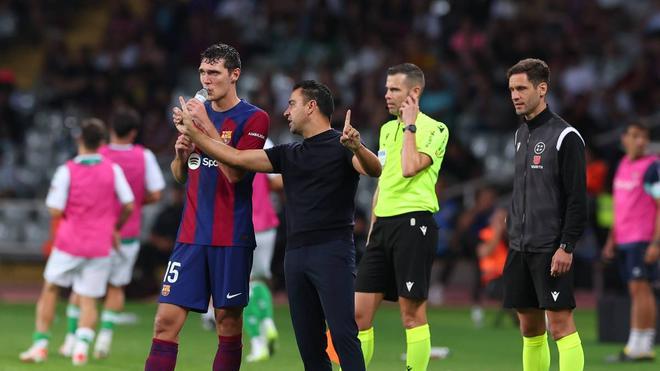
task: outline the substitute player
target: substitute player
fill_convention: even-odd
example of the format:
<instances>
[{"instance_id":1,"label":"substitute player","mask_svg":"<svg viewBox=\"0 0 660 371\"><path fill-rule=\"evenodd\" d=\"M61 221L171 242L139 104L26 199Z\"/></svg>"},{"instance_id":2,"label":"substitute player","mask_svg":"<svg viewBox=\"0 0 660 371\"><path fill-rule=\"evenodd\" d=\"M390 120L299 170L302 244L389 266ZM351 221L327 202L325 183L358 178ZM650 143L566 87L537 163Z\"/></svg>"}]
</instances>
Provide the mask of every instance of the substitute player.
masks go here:
<instances>
[{"instance_id":1,"label":"substitute player","mask_svg":"<svg viewBox=\"0 0 660 371\"><path fill-rule=\"evenodd\" d=\"M89 119L82 122L78 144L78 154L74 159L59 167L55 172L47 198L46 203L53 218L61 218L54 243L54 247L44 270L44 285L37 305L36 318L36 328L33 345L25 352L20 354L20 360L27 362L41 362L46 360L50 335L49 330L54 316L59 287L72 287L72 291L80 298L80 325L76 331L72 354L73 365L81 365L87 362L89 345L94 339L97 316L96 299L104 297L111 267L110 254L113 244L119 244L119 231L127 220L133 208L134 196L120 167L98 153L98 149L105 137L105 126L99 119ZM116 204L121 204L121 211L116 208Z\"/></svg>"},{"instance_id":2,"label":"substitute player","mask_svg":"<svg viewBox=\"0 0 660 371\"><path fill-rule=\"evenodd\" d=\"M242 352L242 311L248 300L249 278L255 241L252 219L252 183L254 174L224 165L193 145L188 137L180 135L175 145L175 157L170 166L176 182L186 183L186 200L176 243L165 273L154 326L154 337L145 370L174 370L178 349L178 336L189 311L206 312L211 295L215 308L219 343L212 370L234 371L240 368ZM240 56L234 48L225 44L214 44L202 53L199 71L201 84L208 90L208 100L204 103L192 98L187 104L195 122L210 137L229 146L241 149L263 148L270 120L264 111L238 98L236 88L241 70ZM181 119L180 110L176 109L173 116L175 124Z\"/></svg>"},{"instance_id":3,"label":"substitute player","mask_svg":"<svg viewBox=\"0 0 660 371\"><path fill-rule=\"evenodd\" d=\"M165 186L163 175L153 153L142 146L134 144L136 138L138 134L140 123L137 112L127 109L122 109L114 114L110 124L110 143L100 148L99 153L121 167L127 179L135 198L134 209L131 215L121 231L121 245L119 249L111 251L112 265L107 292L101 317L100 330L97 337L93 353L96 358L104 358L109 355L111 346L114 326L119 314L124 309L124 286L130 283L134 266L139 252L139 240L141 228L141 213L143 205L156 202L161 198L161 192ZM63 345L59 349L60 354L70 357L75 341L75 333L79 316L78 295L72 294L67 309L68 332Z\"/></svg>"},{"instance_id":4,"label":"substitute player","mask_svg":"<svg viewBox=\"0 0 660 371\"><path fill-rule=\"evenodd\" d=\"M332 95L326 86L308 79L295 85L289 99L289 105L284 113L292 133L302 135L303 141L278 146L265 150L239 151L212 139L200 132L189 118L185 118L182 125L178 126L179 131L190 136L196 145L202 148L219 161L253 171L282 173L286 198L287 244L284 266L292 321L299 350L306 371L329 371L333 368L325 351L327 344L325 333L327 320L343 370L362 371L365 367L360 348L354 316L354 287L355 247L353 241L353 218L355 211L355 197L360 173L379 177L381 168L377 157L360 142L360 133L350 125L350 109L347 114L343 133L331 129L330 122L334 107Z\"/></svg>"},{"instance_id":5,"label":"substitute player","mask_svg":"<svg viewBox=\"0 0 660 371\"><path fill-rule=\"evenodd\" d=\"M507 73L510 95L516 113L524 119L515 136L515 173L511 207L508 215L509 251L503 274L505 287L503 307L515 309L518 314L523 341L523 370L548 370L551 363L546 331L546 315L549 329L558 347L560 371L583 370L584 356L580 338L576 329L573 317L575 302L573 291L573 250L584 229L586 222L586 180L585 145L578 131L549 109L546 100L550 72L546 63L538 59L525 59L510 68Z\"/></svg>"},{"instance_id":6,"label":"substitute player","mask_svg":"<svg viewBox=\"0 0 660 371\"><path fill-rule=\"evenodd\" d=\"M414 64L406 63L391 67L387 70L386 91L385 99L389 113L397 117L381 126L378 157L383 165L383 174L374 195L373 204L372 226L365 253L360 263L356 283L356 319L366 365L370 363L374 350L374 337L373 318L382 300L398 301L407 342L407 366L409 370L426 370L430 355L431 343L426 314L426 307L431 269L437 243L438 229L433 218L433 213L439 210L435 187L449 135L447 127L419 111L418 103L425 84L423 72Z\"/></svg>"},{"instance_id":7,"label":"substitute player","mask_svg":"<svg viewBox=\"0 0 660 371\"><path fill-rule=\"evenodd\" d=\"M604 257L608 259L614 258L615 248L618 252L617 258L623 278L627 281L631 299L630 322L630 331L627 343L622 352L613 360L624 361L652 361L655 357L653 349L654 345L656 324L656 302L652 284L656 280L658 268L657 261L660 254L660 181L660 166L657 155L646 155L650 137L650 130L639 122L628 125L621 139L626 154L619 164L615 175L613 187L614 195L614 224L603 251Z\"/></svg>"}]
</instances>

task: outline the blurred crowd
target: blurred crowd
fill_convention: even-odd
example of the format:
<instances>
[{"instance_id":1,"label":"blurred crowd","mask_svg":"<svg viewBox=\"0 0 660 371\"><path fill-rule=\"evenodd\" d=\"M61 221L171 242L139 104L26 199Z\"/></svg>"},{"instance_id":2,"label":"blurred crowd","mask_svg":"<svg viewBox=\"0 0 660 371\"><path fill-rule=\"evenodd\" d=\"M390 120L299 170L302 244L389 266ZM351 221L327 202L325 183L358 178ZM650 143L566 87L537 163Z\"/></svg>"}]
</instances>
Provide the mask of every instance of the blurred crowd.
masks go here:
<instances>
[{"instance_id":1,"label":"blurred crowd","mask_svg":"<svg viewBox=\"0 0 660 371\"><path fill-rule=\"evenodd\" d=\"M589 148L589 174L595 247L600 246L602 224L595 217L600 195L608 192L612 172L620 156L617 130L630 120L645 119L655 128L660 121L660 2L651 0L555 0L551 1L479 0L189 0L100 1L0 0L0 54L11 52L16 45L32 44L44 52L43 66L31 89L17 89L15 71L0 68L0 198L43 198L54 167L75 150L68 131L75 131L75 118L91 115L106 119L115 108L129 105L142 114L143 128L139 141L152 150L164 166L171 160L176 133L170 121L170 111L178 94L191 96L199 87L197 72L200 51L218 41L236 46L244 63L238 93L271 114L271 137L276 144L292 140L282 113L294 82L312 77L330 86L337 102L333 122L339 128L348 108L367 145L376 150L379 125L389 119L383 98L386 67L406 61L419 65L426 73L426 88L420 104L422 111L448 125L451 134L438 185L444 209L439 221L445 224L446 251L475 255L479 229L486 224L509 190L507 186L488 187L469 198L444 196L442 190L476 179L501 179L512 175L512 135L519 123L511 105L505 75L507 68L526 56L547 60L551 70L549 105L582 133ZM72 48L65 37L76 17L91 6L108 13L101 39L95 44ZM358 194L360 204L369 206L373 182ZM32 148L49 154L33 159ZM57 144L42 149L44 139ZM27 175L20 170L33 169Z\"/></svg>"}]
</instances>

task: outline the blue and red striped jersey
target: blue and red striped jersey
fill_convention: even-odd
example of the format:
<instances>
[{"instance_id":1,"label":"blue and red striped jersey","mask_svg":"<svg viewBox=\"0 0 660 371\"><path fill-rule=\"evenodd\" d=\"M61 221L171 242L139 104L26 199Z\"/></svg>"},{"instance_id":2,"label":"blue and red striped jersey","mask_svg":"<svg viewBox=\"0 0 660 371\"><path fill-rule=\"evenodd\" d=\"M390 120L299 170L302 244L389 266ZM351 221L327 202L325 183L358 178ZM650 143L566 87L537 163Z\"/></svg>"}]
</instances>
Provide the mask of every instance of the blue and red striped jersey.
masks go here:
<instances>
[{"instance_id":1,"label":"blue and red striped jersey","mask_svg":"<svg viewBox=\"0 0 660 371\"><path fill-rule=\"evenodd\" d=\"M239 183L230 183L219 167L218 161L196 149L188 158L188 175L186 185L186 195L182 218L176 241L183 243L218 246L256 246L252 218L252 186L254 173L248 172ZM242 100L235 106L226 112L216 112L211 107L211 102L205 102L207 112L219 133L223 142L238 149L262 149L268 134L269 118L267 113L255 106Z\"/></svg>"}]
</instances>

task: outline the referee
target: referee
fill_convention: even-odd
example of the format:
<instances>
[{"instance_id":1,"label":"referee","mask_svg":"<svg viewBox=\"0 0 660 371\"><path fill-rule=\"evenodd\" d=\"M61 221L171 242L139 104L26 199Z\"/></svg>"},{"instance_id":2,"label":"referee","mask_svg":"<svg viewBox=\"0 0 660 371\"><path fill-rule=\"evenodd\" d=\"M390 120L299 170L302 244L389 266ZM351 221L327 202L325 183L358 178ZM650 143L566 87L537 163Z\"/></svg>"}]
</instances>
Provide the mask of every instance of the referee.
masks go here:
<instances>
[{"instance_id":1,"label":"referee","mask_svg":"<svg viewBox=\"0 0 660 371\"><path fill-rule=\"evenodd\" d=\"M372 228L365 253L360 263L356 284L356 319L360 331L359 336L366 364L370 363L374 350L374 337L373 318L382 300L398 301L407 342L407 370L422 371L428 367L431 346L430 333L426 315L426 309L431 267L435 254L439 230L431 214L439 210L435 186L444 155L449 134L446 126L419 111L418 102L424 87L424 75L420 68L410 62L388 68L385 97L389 113L397 117L381 126L378 157L383 165L383 172L374 196L374 210L372 218Z\"/></svg>"},{"instance_id":2,"label":"referee","mask_svg":"<svg viewBox=\"0 0 660 371\"><path fill-rule=\"evenodd\" d=\"M331 371L332 367L326 352L326 320L332 334L342 369L346 371L363 371L365 367L357 335L358 331L354 316L355 247L353 241L353 221L355 210L355 196L360 174L378 177L381 173L381 166L376 156L361 143L359 132L350 125L350 109L347 114L343 132L333 130L329 124L334 108L332 95L326 86L315 81L307 80L294 85L284 116L289 120L290 132L304 136L304 141L277 146L264 150L238 150L204 135L193 123L182 97L183 124L176 127L183 134L188 135L197 146L215 159L227 165L252 171L282 173L286 198L287 244L284 266L291 316L299 350L306 371Z\"/></svg>"},{"instance_id":3,"label":"referee","mask_svg":"<svg viewBox=\"0 0 660 371\"><path fill-rule=\"evenodd\" d=\"M575 307L573 292L573 250L584 229L586 221L586 174L584 142L578 131L549 109L546 102L550 69L544 61L537 59L524 59L509 69L507 75L511 97L516 112L524 121L515 134L515 172L512 201L508 219L510 247L504 271L505 292L504 307L515 308L518 314L523 341L523 371L549 370L550 356L546 332L546 315L549 330L557 344L560 361L559 371L583 370L584 356L580 339L575 326L572 312Z\"/></svg>"}]
</instances>

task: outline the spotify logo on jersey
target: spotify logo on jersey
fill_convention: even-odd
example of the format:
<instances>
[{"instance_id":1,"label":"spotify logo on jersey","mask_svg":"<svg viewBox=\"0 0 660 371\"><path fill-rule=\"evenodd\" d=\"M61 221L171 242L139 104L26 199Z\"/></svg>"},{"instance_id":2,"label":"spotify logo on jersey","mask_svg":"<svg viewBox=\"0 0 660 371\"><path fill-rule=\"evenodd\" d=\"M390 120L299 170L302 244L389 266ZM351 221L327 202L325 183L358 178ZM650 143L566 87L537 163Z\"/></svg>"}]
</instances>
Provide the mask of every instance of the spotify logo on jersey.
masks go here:
<instances>
[{"instance_id":1,"label":"spotify logo on jersey","mask_svg":"<svg viewBox=\"0 0 660 371\"><path fill-rule=\"evenodd\" d=\"M199 154L197 153L193 153L189 156L188 161L188 165L189 169L194 170L198 169L200 167L201 163L201 158Z\"/></svg>"}]
</instances>

